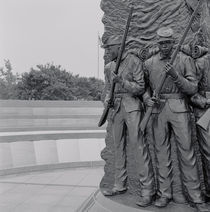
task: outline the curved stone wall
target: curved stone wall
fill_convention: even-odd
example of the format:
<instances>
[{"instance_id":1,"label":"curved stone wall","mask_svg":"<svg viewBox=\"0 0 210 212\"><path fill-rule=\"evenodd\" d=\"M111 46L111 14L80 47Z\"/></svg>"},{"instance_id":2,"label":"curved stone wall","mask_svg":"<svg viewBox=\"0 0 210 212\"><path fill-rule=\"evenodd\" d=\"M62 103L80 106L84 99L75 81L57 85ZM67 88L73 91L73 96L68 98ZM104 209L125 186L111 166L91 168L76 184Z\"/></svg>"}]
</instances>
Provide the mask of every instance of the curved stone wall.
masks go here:
<instances>
[{"instance_id":1,"label":"curved stone wall","mask_svg":"<svg viewBox=\"0 0 210 212\"><path fill-rule=\"evenodd\" d=\"M104 107L100 102L85 102L87 101L77 102L49 101L0 101L0 174L14 173L18 169L21 171L34 170L53 168L103 164L100 157L100 152L105 146L104 140L105 136L105 128L99 129L98 130L97 123Z\"/></svg>"}]
</instances>

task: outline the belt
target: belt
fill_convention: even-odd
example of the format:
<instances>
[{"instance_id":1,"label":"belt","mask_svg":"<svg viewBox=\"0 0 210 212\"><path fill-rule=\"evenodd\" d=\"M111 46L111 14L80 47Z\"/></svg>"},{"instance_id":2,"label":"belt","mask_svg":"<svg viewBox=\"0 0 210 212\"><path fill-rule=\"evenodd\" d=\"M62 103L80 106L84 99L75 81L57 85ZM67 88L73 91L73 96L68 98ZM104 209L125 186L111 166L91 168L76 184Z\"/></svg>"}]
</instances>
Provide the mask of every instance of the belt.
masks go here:
<instances>
[{"instance_id":1,"label":"belt","mask_svg":"<svg viewBox=\"0 0 210 212\"><path fill-rule=\"evenodd\" d=\"M172 93L168 94L160 94L159 97L161 99L183 99L185 97L184 94L180 93Z\"/></svg>"},{"instance_id":2,"label":"belt","mask_svg":"<svg viewBox=\"0 0 210 212\"><path fill-rule=\"evenodd\" d=\"M114 96L117 97L121 97L129 93L127 92L118 92L114 93Z\"/></svg>"}]
</instances>

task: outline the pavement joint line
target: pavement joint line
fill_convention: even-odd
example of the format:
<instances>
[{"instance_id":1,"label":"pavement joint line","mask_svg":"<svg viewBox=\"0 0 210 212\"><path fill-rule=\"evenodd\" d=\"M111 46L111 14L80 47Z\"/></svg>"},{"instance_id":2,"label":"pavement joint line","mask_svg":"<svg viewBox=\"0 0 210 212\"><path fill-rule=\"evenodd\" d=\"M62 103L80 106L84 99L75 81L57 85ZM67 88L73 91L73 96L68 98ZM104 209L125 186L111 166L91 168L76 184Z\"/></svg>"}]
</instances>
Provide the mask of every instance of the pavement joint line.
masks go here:
<instances>
[{"instance_id":1,"label":"pavement joint line","mask_svg":"<svg viewBox=\"0 0 210 212\"><path fill-rule=\"evenodd\" d=\"M14 187L13 185L13 187L9 189L2 193L5 193L3 194L8 193L16 189L16 187L20 184L16 183L14 184L17 186ZM4 183L5 182L0 182L0 184L7 184L6 182ZM29 180L33 177L31 175L27 180ZM12 184L13 183L8 183L8 184ZM1 177L1 176L0 175L0 177Z\"/></svg>"},{"instance_id":2,"label":"pavement joint line","mask_svg":"<svg viewBox=\"0 0 210 212\"><path fill-rule=\"evenodd\" d=\"M6 182L1 182L0 180L0 184L9 184L24 185L36 185L45 186L49 186L54 187L52 186L59 187L73 187L88 188L98 188L98 186L86 185L82 185L76 184L78 185L64 184L51 184L43 183L45 184L39 183L33 183L17 182L8 181Z\"/></svg>"},{"instance_id":3,"label":"pavement joint line","mask_svg":"<svg viewBox=\"0 0 210 212\"><path fill-rule=\"evenodd\" d=\"M80 185L80 183L88 176L86 175L83 177L82 178L79 182L78 185Z\"/></svg>"},{"instance_id":4,"label":"pavement joint line","mask_svg":"<svg viewBox=\"0 0 210 212\"><path fill-rule=\"evenodd\" d=\"M31 199L30 195L29 197L25 199L14 207L14 210L17 210L15 209L25 204L27 201ZM39 191L38 189L35 193L34 191L34 194L38 194L39 192ZM42 189L43 189L47 186L44 185Z\"/></svg>"},{"instance_id":5,"label":"pavement joint line","mask_svg":"<svg viewBox=\"0 0 210 212\"><path fill-rule=\"evenodd\" d=\"M2 193L0 195L3 195L9 193L13 190L17 188L15 187L18 186L17 184L14 188L14 186L11 188L10 188ZM0 184L1 184L1 183L0 182Z\"/></svg>"},{"instance_id":6,"label":"pavement joint line","mask_svg":"<svg viewBox=\"0 0 210 212\"><path fill-rule=\"evenodd\" d=\"M89 210L92 206L94 201L94 195L98 193L99 192L99 188L97 186L97 190L91 193L81 205L77 208L76 212L85 212Z\"/></svg>"},{"instance_id":7,"label":"pavement joint line","mask_svg":"<svg viewBox=\"0 0 210 212\"><path fill-rule=\"evenodd\" d=\"M93 133L104 133L107 131L105 130L59 130L55 131L57 130L53 130L51 131L29 131L13 132L0 132L0 137L9 136L26 135L35 135L40 134L38 135L51 134L72 134L70 133L74 134Z\"/></svg>"}]
</instances>

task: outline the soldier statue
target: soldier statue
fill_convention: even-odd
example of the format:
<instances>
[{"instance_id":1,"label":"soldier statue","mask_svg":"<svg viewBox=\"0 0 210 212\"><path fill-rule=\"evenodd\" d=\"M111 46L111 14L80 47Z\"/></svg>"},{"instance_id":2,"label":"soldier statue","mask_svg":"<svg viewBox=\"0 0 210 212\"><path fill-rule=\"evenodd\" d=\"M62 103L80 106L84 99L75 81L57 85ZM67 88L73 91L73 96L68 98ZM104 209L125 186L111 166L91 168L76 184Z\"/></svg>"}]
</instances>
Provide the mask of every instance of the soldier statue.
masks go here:
<instances>
[{"instance_id":1,"label":"soldier statue","mask_svg":"<svg viewBox=\"0 0 210 212\"><path fill-rule=\"evenodd\" d=\"M110 113L112 125L112 134L114 143L115 159L115 168L114 185L112 189L103 191L103 195L110 196L120 194L127 190L126 183L127 178L126 163L126 141L129 145L133 145L134 161L133 162L136 168L141 186L141 198L139 202L143 207L151 204L153 196L155 192L154 187L154 176L150 157L147 144L145 142L139 128L143 113L142 103L139 97L145 92L144 74L141 67L141 60L133 54L123 54L118 73L118 75L114 74L115 67L121 41L121 37L113 35L107 39L103 46L110 56L111 62L105 66L105 81L107 89L105 100L105 104L109 103L111 82L115 82L116 86L114 92L114 101L111 113Z\"/></svg>"},{"instance_id":2,"label":"soldier statue","mask_svg":"<svg viewBox=\"0 0 210 212\"><path fill-rule=\"evenodd\" d=\"M153 124L152 122L154 136L156 159L157 157L157 176L158 186L157 193L158 197L154 204L157 207L166 207L172 198L172 165L171 152L170 135L173 129L175 138L183 188L186 190L189 201L193 203L196 208L201 211L206 211L206 207L201 191L201 185L197 165L196 155L193 146L191 138L191 127L189 113L189 106L187 100L187 96L193 96L197 91L196 69L192 58L180 52L172 66L169 62L172 55L175 43L175 39L171 28L164 27L157 30L158 44L160 52L145 61L144 65L144 69L149 88L144 95L144 100L147 106L153 107ZM165 71L167 77L160 92L159 99L151 98L159 83Z\"/></svg>"},{"instance_id":3,"label":"soldier statue","mask_svg":"<svg viewBox=\"0 0 210 212\"><path fill-rule=\"evenodd\" d=\"M208 116L207 110L210 110L210 56L208 52L208 48L205 47L205 36L201 28L198 33L197 33L192 41L189 45L185 45L182 49L182 51L189 55L194 59L196 67L196 75L199 82L198 85L198 92L191 97L191 102L194 109L195 118L198 124L197 127L197 134L200 151L202 156L202 160L204 169L204 178L206 190L206 198L209 202L210 198L210 125L210 117L205 117L205 123L199 123L199 119L204 116Z\"/></svg>"}]
</instances>

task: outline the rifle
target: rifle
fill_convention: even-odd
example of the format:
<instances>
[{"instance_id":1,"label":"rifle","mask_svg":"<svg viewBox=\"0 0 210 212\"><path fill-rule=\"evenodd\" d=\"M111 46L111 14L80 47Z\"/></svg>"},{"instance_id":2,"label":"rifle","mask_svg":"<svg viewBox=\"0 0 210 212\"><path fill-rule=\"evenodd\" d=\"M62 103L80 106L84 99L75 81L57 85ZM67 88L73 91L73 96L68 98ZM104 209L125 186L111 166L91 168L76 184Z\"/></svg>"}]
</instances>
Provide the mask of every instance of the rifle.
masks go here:
<instances>
[{"instance_id":1,"label":"rifle","mask_svg":"<svg viewBox=\"0 0 210 212\"><path fill-rule=\"evenodd\" d=\"M170 61L170 63L172 66L174 62L178 53L179 53L181 47L190 29L196 15L200 7L201 3L204 0L200 0L197 4L196 8L193 13L188 24L186 29L185 29L184 33L181 38L174 52ZM146 127L152 112L153 108L154 107L148 107L148 108L144 116L144 117L141 122L140 127L140 128L143 133ZM167 77L165 71L163 71L163 76L160 81L159 85L153 94L153 97L158 97L165 81Z\"/></svg>"},{"instance_id":2,"label":"rifle","mask_svg":"<svg viewBox=\"0 0 210 212\"><path fill-rule=\"evenodd\" d=\"M131 7L127 21L126 26L122 40L119 52L116 63L116 66L114 72L117 76L119 68L123 52L125 48L126 37L127 37L128 32L132 16L133 11L133 7ZM107 105L105 105L105 107L103 111L102 115L98 124L98 127L101 127L106 121L108 114L110 108L112 107L114 99L114 95L115 85L117 85L113 82L112 81L110 93L110 98Z\"/></svg>"},{"instance_id":3,"label":"rifle","mask_svg":"<svg viewBox=\"0 0 210 212\"><path fill-rule=\"evenodd\" d=\"M196 123L198 125L206 131L207 131L210 124L210 108L207 109L207 110L200 118Z\"/></svg>"}]
</instances>

